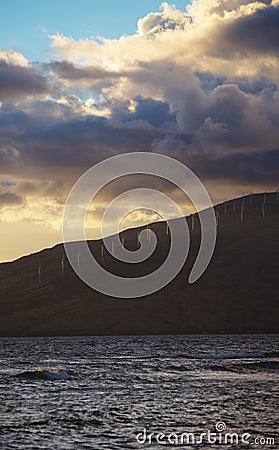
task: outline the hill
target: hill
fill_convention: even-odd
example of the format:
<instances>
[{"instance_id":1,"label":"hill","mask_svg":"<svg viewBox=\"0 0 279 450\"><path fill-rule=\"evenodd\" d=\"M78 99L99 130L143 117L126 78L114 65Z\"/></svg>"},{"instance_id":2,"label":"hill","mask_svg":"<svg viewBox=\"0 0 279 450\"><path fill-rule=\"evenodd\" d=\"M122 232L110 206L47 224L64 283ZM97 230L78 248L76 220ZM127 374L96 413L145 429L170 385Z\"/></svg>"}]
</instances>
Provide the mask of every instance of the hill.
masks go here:
<instances>
[{"instance_id":1,"label":"hill","mask_svg":"<svg viewBox=\"0 0 279 450\"><path fill-rule=\"evenodd\" d=\"M187 280L199 247L200 231L197 218L195 218L195 229L191 231L191 250L185 265L179 274L168 286L149 296L137 299L114 299L101 294L86 286L75 274L66 260L62 274L61 258L64 253L62 244L19 259L13 262L0 264L0 336L80 335L171 334L210 333L275 333L279 331L279 201L277 193L254 195L240 198L214 206L219 220L216 249L209 267L198 282L190 285ZM168 252L169 240L164 222L158 222L151 225L158 237L158 247L148 262L132 265L116 262L110 255L105 255L104 264L110 271L127 276L142 275L159 266ZM124 232L127 248L135 249L137 229L131 229ZM90 241L90 247L99 259L101 241ZM241 221L241 202L245 202L244 215ZM41 283L38 278L38 261L41 265ZM265 199L264 218L262 208L264 195ZM191 216L187 220L191 229Z\"/></svg>"}]
</instances>

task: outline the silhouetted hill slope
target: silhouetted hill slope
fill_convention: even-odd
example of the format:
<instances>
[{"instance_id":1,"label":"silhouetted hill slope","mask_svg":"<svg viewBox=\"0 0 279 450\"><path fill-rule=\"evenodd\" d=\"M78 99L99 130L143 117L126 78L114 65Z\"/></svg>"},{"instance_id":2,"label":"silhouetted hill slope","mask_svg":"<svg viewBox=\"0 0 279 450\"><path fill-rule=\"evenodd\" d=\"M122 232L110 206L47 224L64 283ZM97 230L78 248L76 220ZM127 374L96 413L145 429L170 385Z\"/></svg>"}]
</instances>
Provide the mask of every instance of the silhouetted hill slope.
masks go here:
<instances>
[{"instance_id":1,"label":"silhouetted hill slope","mask_svg":"<svg viewBox=\"0 0 279 450\"><path fill-rule=\"evenodd\" d=\"M279 201L276 193L266 195L264 218L262 208L264 194L253 195L251 205L249 196L244 198L245 204L243 219L241 222L241 207L242 199L233 200L215 207L219 219L217 245L213 258L207 270L199 281L191 285L186 282L198 250L200 241L200 232L197 218L195 218L195 229L191 233L191 250L186 263L179 275L167 286L159 292L140 299L114 299L103 295L89 288L76 276L65 259L64 276L61 271L61 258L64 251L62 244L22 258L14 262L0 264L0 336L109 334L196 333L244 332L259 333L279 332L278 310L279 294ZM104 264L110 271L127 276L138 276L152 271L160 265L168 251L169 237L166 233L166 224L161 222L151 225L158 235L158 246L152 257L146 263L130 265L114 261L111 256L105 255ZM125 231L125 241L129 249L135 248L137 229ZM90 247L100 260L100 241L90 241ZM40 285L38 281L38 268L39 260L42 268ZM191 216L187 220L191 227Z\"/></svg>"}]
</instances>

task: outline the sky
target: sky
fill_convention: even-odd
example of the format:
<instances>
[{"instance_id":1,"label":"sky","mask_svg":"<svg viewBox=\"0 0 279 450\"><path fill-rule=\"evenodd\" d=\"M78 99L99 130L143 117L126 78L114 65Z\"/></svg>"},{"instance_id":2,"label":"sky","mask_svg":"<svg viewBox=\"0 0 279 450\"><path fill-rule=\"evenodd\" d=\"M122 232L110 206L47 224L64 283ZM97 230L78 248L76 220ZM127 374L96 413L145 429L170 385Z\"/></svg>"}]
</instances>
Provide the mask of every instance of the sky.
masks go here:
<instances>
[{"instance_id":1,"label":"sky","mask_svg":"<svg viewBox=\"0 0 279 450\"><path fill-rule=\"evenodd\" d=\"M10 2L6 2L1 5L1 48L7 50L12 49L22 53L30 61L46 61L53 57L53 53L49 48L49 35L53 35L58 33L78 39L83 39L92 37L103 36L107 38L118 38L123 35L131 35L137 31L137 20L152 11L159 11L161 0L143 0L139 1L127 0L106 0L102 1L96 0L62 0L58 1L54 0L43 1L33 0L14 0ZM186 10L186 0L177 0L173 2L179 9Z\"/></svg>"},{"instance_id":2,"label":"sky","mask_svg":"<svg viewBox=\"0 0 279 450\"><path fill-rule=\"evenodd\" d=\"M201 178L215 203L246 193L277 189L279 162L279 0L201 0L168 2L146 1L99 1L89 0L53 2L17 1L1 4L0 61L0 261L7 261L62 241L61 222L65 201L73 184L83 172L96 163L116 154L137 151L157 152L171 156L186 164ZM89 237L98 237L100 219L105 207L113 196L142 182L136 178L107 187L96 201L88 219ZM165 192L175 198L186 215L192 209L181 193L162 181L146 180L147 184ZM127 221L127 227L157 218L148 212L140 211Z\"/></svg>"}]
</instances>

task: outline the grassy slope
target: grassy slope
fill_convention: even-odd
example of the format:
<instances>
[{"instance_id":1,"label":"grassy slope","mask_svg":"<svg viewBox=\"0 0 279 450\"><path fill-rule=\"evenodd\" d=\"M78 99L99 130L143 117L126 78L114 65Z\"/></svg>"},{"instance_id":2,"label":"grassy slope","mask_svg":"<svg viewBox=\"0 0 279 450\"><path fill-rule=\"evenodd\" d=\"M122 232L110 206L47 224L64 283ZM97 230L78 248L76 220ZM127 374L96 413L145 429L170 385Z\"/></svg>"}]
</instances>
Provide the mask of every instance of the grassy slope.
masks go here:
<instances>
[{"instance_id":1,"label":"grassy slope","mask_svg":"<svg viewBox=\"0 0 279 450\"><path fill-rule=\"evenodd\" d=\"M196 284L188 285L187 278L198 249L200 236L198 225L191 235L191 251L185 266L179 275L170 284L160 291L145 298L129 300L109 298L92 290L81 282L66 263L64 278L60 266L63 249L62 244L25 257L11 263L0 264L0 336L38 335L127 334L177 333L264 332L279 332L278 314L279 260L279 202L274 194L267 194L265 218L261 217L262 194L253 196L253 202L251 206L248 197L245 202L244 221L240 222L240 206L241 200L237 200L236 211L233 211L233 202L227 202L227 214L224 213L224 205L217 206L220 212L217 244L214 256L206 272ZM129 266L117 263L106 255L105 264L111 271L129 276L146 273L159 266L168 251L168 238L165 223L153 224L159 237L158 247L152 259L145 264ZM136 230L128 230L125 237L129 248L133 249L136 241ZM100 254L100 241L93 241L91 245L93 253ZM39 259L42 266L42 282L39 286L37 272Z\"/></svg>"}]
</instances>

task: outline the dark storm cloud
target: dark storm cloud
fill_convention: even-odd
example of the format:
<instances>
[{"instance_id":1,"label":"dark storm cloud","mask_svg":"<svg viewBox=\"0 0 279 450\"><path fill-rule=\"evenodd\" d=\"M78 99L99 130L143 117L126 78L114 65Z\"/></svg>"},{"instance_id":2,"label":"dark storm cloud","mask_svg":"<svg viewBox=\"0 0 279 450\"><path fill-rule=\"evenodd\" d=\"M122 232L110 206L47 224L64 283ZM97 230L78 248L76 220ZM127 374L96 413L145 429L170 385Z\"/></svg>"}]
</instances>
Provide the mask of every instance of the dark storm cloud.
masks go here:
<instances>
[{"instance_id":1,"label":"dark storm cloud","mask_svg":"<svg viewBox=\"0 0 279 450\"><path fill-rule=\"evenodd\" d=\"M216 46L225 51L235 51L243 55L248 52L253 54L258 53L267 53L278 56L279 50L279 6L269 6L263 9L259 9L253 14L238 18L225 26L216 34Z\"/></svg>"},{"instance_id":2,"label":"dark storm cloud","mask_svg":"<svg viewBox=\"0 0 279 450\"><path fill-rule=\"evenodd\" d=\"M227 81L227 77L219 77L215 76L212 72L208 71L203 71L205 72L195 72L195 76L200 80L201 88L204 92L208 94L209 93L216 87L223 84Z\"/></svg>"},{"instance_id":3,"label":"dark storm cloud","mask_svg":"<svg viewBox=\"0 0 279 450\"><path fill-rule=\"evenodd\" d=\"M50 70L60 77L70 80L81 80L85 79L92 80L104 80L112 78L117 78L121 75L117 72L107 70L102 66L96 64L85 67L76 67L73 63L66 61L53 61L50 63L45 65L46 70Z\"/></svg>"},{"instance_id":4,"label":"dark storm cloud","mask_svg":"<svg viewBox=\"0 0 279 450\"><path fill-rule=\"evenodd\" d=\"M2 181L0 184L0 187L9 188L16 185L16 182L15 181L5 180L6 181Z\"/></svg>"},{"instance_id":5,"label":"dark storm cloud","mask_svg":"<svg viewBox=\"0 0 279 450\"><path fill-rule=\"evenodd\" d=\"M165 142L160 132L143 128L128 130L122 127L113 128L107 120L87 118L83 121L75 119L58 123L53 123L46 126L38 121L34 130L34 125L26 128L24 142L19 138L14 140L14 146L6 150L5 159L0 162L1 171L4 175L8 172L17 177L36 179L32 182L20 182L16 187L12 187L16 194L9 193L4 196L0 196L0 204L22 204L21 195L36 195L55 199L56 203L63 205L71 186L82 173L93 164L118 153L133 151L158 151L174 157L186 164L206 183L211 181L215 185L226 183L233 185L252 186L261 186L265 189L278 184L279 162L279 150L270 151L265 149L256 152L219 155L218 159L212 154L191 151L193 136L180 136L169 138L169 144L156 149L153 144ZM127 189L133 188L137 185L151 187L167 192L172 189L160 181L156 182L139 178L133 177L112 185L106 192L109 199ZM107 197L102 193L101 201Z\"/></svg>"},{"instance_id":6,"label":"dark storm cloud","mask_svg":"<svg viewBox=\"0 0 279 450\"><path fill-rule=\"evenodd\" d=\"M48 167L67 168L85 168L113 154L134 151L145 151L151 148L152 142L162 136L162 132L145 124L141 121L134 120L126 124L105 118L93 116L75 116L73 111L72 117L60 120L55 117L45 120L44 116L30 115L16 110L7 112L2 109L0 113L0 122L2 129L0 136L0 165L2 173L13 166L15 171L30 171L30 165L35 168L41 167L46 171Z\"/></svg>"},{"instance_id":7,"label":"dark storm cloud","mask_svg":"<svg viewBox=\"0 0 279 450\"><path fill-rule=\"evenodd\" d=\"M14 193L8 192L4 192L6 193L0 193L0 208L7 205L18 205L23 203L22 197L21 197Z\"/></svg>"},{"instance_id":8,"label":"dark storm cloud","mask_svg":"<svg viewBox=\"0 0 279 450\"><path fill-rule=\"evenodd\" d=\"M256 95L261 93L264 91L266 95L269 91L271 93L277 91L277 87L276 83L265 76L249 76L245 75L241 76L225 76L221 77L219 76L215 76L210 70L205 72L195 72L195 76L200 80L201 85L201 89L207 94L209 94L218 86L230 84L234 84L238 86L244 93Z\"/></svg>"},{"instance_id":9,"label":"dark storm cloud","mask_svg":"<svg viewBox=\"0 0 279 450\"><path fill-rule=\"evenodd\" d=\"M0 59L0 100L25 95L29 95L40 94L48 91L49 89L48 82L39 72L32 68L14 64L12 64Z\"/></svg>"},{"instance_id":10,"label":"dark storm cloud","mask_svg":"<svg viewBox=\"0 0 279 450\"><path fill-rule=\"evenodd\" d=\"M136 103L133 113L128 108L129 104L116 104L112 109L112 118L123 121L125 123L136 121L145 121L149 124L155 127L159 127L164 124L168 122L176 122L176 113L170 110L170 105L166 102L155 100L151 98L144 98L139 96L134 99Z\"/></svg>"},{"instance_id":11,"label":"dark storm cloud","mask_svg":"<svg viewBox=\"0 0 279 450\"><path fill-rule=\"evenodd\" d=\"M176 114L170 111L170 106L165 102L153 100L152 98L144 98L140 97L136 98L137 102L137 105L134 113L132 113L132 119L139 120L139 119L148 121L151 124L155 126L159 126L167 122L172 122L176 120Z\"/></svg>"},{"instance_id":12,"label":"dark storm cloud","mask_svg":"<svg viewBox=\"0 0 279 450\"><path fill-rule=\"evenodd\" d=\"M201 155L192 155L187 159L188 163L191 167L203 180L222 181L233 184L243 184L247 186L260 185L264 188L277 187L279 183L278 177L279 169L279 149L271 151L263 149L263 150L246 154L237 154L225 156L222 158L217 159L205 157Z\"/></svg>"}]
</instances>

